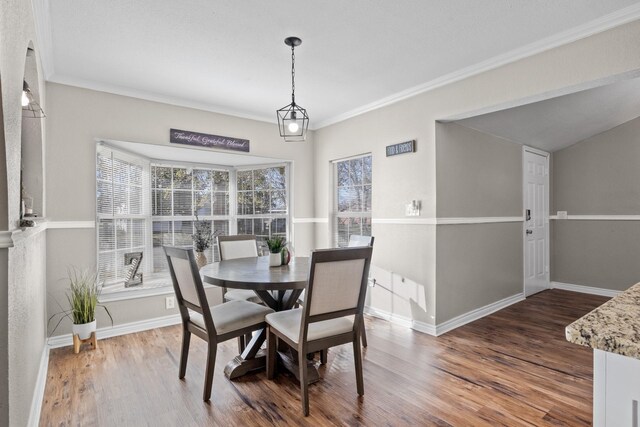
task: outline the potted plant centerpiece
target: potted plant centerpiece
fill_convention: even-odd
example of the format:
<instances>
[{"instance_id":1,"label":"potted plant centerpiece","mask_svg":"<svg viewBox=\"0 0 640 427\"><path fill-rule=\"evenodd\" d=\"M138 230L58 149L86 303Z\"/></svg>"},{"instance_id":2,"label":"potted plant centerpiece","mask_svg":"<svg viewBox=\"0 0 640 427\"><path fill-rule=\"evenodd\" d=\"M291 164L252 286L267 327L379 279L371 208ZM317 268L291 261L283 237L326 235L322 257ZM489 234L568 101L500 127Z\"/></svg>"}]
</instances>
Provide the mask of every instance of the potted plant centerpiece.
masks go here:
<instances>
[{"instance_id":1,"label":"potted plant centerpiece","mask_svg":"<svg viewBox=\"0 0 640 427\"><path fill-rule=\"evenodd\" d=\"M72 267L68 269L68 274L69 288L66 294L70 309L59 312L49 318L49 322L58 317L59 319L52 332L53 334L64 318L69 318L73 321L72 329L74 341L74 349L77 354L79 352L80 342L91 339L94 348L96 348L96 319L95 315L97 306L104 309L113 324L113 319L107 307L98 303L98 298L100 294L102 287L98 280L97 273L87 270L81 270Z\"/></svg>"},{"instance_id":2,"label":"potted plant centerpiece","mask_svg":"<svg viewBox=\"0 0 640 427\"><path fill-rule=\"evenodd\" d=\"M194 223L194 234L192 234L193 244L195 252L195 258L199 269L205 266L208 262L206 255L204 251L210 248L215 238L216 234L212 229L212 225L211 221L204 220L200 220L196 214L196 220Z\"/></svg>"},{"instance_id":3,"label":"potted plant centerpiece","mask_svg":"<svg viewBox=\"0 0 640 427\"><path fill-rule=\"evenodd\" d=\"M282 255L281 253L286 243L285 238L277 236L266 240L266 243L268 247L270 252L269 257L269 266L273 267L282 265Z\"/></svg>"}]
</instances>

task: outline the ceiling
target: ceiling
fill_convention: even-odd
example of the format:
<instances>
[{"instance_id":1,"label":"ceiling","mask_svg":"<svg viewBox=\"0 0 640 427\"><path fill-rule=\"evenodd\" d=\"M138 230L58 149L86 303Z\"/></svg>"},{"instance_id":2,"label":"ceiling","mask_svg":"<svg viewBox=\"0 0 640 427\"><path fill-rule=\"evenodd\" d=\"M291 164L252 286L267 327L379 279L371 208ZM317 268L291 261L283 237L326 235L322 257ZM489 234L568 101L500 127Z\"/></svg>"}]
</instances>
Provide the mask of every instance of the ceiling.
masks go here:
<instances>
[{"instance_id":1,"label":"ceiling","mask_svg":"<svg viewBox=\"0 0 640 427\"><path fill-rule=\"evenodd\" d=\"M276 110L290 102L290 49L282 43L285 36L296 35L304 41L296 51L296 101L308 110L312 128L318 128L432 88L639 18L640 6L638 0L531 0L515 2L511 0L404 0L400 3L381 0L270 1L258 0L135 0L34 0L46 80L273 122Z\"/></svg>"},{"instance_id":2,"label":"ceiling","mask_svg":"<svg viewBox=\"0 0 640 427\"><path fill-rule=\"evenodd\" d=\"M550 152L556 151L608 130L640 116L640 78L635 78L538 102L457 121L461 125Z\"/></svg>"},{"instance_id":3,"label":"ceiling","mask_svg":"<svg viewBox=\"0 0 640 427\"><path fill-rule=\"evenodd\" d=\"M238 167L269 164L282 163L287 162L281 159L262 157L244 154L228 153L206 149L190 148L182 146L172 146L109 140L100 141L108 146L141 156L148 159L158 161L184 162L198 164L215 165L233 167Z\"/></svg>"}]
</instances>

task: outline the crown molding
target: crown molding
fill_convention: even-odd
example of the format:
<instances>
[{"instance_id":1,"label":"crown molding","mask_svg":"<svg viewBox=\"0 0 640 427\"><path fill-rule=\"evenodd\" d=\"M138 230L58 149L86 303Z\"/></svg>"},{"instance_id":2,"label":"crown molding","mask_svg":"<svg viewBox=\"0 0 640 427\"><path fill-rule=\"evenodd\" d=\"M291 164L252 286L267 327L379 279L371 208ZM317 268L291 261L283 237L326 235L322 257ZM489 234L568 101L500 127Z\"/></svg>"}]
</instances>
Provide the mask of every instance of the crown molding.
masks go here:
<instances>
[{"instance_id":1,"label":"crown molding","mask_svg":"<svg viewBox=\"0 0 640 427\"><path fill-rule=\"evenodd\" d=\"M640 19L640 4L635 4L589 22L489 59L453 72L341 114L310 124L310 130L314 131L415 96L519 60L593 35L630 22ZM199 102L140 90L94 82L67 76L55 75L51 30L49 0L34 0L33 5L36 24L36 32L40 48L40 55L45 80L56 83L145 100L183 107L190 108L273 124L278 123L273 118L244 113L217 105Z\"/></svg>"},{"instance_id":2,"label":"crown molding","mask_svg":"<svg viewBox=\"0 0 640 427\"><path fill-rule=\"evenodd\" d=\"M543 52L605 31L625 24L640 19L640 4L636 4L603 16L597 19L562 32L542 39L500 55L495 56L489 59L442 76L430 81L405 90L328 119L317 122L314 129L319 129L398 102L406 99L505 65Z\"/></svg>"},{"instance_id":3,"label":"crown molding","mask_svg":"<svg viewBox=\"0 0 640 427\"><path fill-rule=\"evenodd\" d=\"M221 106L213 104L199 102L177 97L124 87L116 85L112 85L69 76L61 76L54 73L46 80L50 82L80 88L117 95L129 97L141 100L161 103L173 106L188 108L239 118L257 121L270 124L277 126L277 120L263 116L248 114ZM315 130L310 128L311 131Z\"/></svg>"}]
</instances>

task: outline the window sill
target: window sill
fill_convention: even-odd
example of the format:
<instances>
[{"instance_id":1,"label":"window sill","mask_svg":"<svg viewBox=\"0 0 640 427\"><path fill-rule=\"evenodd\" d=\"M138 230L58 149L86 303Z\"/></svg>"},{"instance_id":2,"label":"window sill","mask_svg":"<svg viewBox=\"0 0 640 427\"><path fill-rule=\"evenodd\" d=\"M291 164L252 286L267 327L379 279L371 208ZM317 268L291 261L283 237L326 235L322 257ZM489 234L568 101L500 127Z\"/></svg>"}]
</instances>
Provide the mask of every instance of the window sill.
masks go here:
<instances>
[{"instance_id":1,"label":"window sill","mask_svg":"<svg viewBox=\"0 0 640 427\"><path fill-rule=\"evenodd\" d=\"M113 285L103 288L99 298L99 302L103 303L149 297L163 295L174 294L174 290L172 284L170 276L166 275L154 277L144 281L142 285L133 287L126 288L123 283Z\"/></svg>"}]
</instances>

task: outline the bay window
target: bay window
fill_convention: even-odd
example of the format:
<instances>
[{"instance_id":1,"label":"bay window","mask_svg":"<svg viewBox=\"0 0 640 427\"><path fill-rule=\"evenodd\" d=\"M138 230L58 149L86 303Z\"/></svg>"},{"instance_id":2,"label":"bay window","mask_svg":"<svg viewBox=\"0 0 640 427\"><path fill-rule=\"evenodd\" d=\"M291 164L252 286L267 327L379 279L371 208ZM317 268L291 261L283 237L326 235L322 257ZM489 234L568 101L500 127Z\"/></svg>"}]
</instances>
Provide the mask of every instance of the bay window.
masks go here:
<instances>
[{"instance_id":1,"label":"bay window","mask_svg":"<svg viewBox=\"0 0 640 427\"><path fill-rule=\"evenodd\" d=\"M269 237L281 236L287 239L289 232L289 187L288 166L284 164L237 168L152 160L120 151L105 144L98 144L96 160L96 202L97 262L99 279L107 286L121 287L127 267L123 263L127 252L143 252L143 261L139 271L144 274L144 283L152 287L169 286L167 262L162 246L191 246L195 219L211 222L212 228L218 235L239 234L256 234L260 243ZM205 254L210 262L220 260L215 243Z\"/></svg>"}]
</instances>

